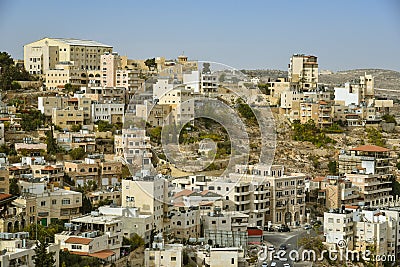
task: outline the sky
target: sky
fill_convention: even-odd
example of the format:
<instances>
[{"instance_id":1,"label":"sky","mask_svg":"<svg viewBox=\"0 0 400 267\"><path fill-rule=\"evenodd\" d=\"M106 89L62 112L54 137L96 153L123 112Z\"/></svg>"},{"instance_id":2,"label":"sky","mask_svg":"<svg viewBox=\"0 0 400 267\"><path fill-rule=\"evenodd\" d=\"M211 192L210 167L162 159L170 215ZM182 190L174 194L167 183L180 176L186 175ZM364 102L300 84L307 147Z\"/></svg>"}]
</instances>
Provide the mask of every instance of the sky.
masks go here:
<instances>
[{"instance_id":1,"label":"sky","mask_svg":"<svg viewBox=\"0 0 400 267\"><path fill-rule=\"evenodd\" d=\"M113 46L115 51L132 59L143 59L161 56L172 59L183 53L191 59L218 62L240 69L276 69L287 70L290 56L295 53L318 55L319 68L332 71L362 68L380 68L400 71L400 0L351 0L322 1L314 0L293 1L285 0L275 1L261 0L257 1L219 0L167 0L135 1L121 0L117 1L51 0L26 1L22 0L0 0L0 51L6 51L16 58L23 59L23 45L45 37L54 37L88 39L94 40Z\"/></svg>"}]
</instances>

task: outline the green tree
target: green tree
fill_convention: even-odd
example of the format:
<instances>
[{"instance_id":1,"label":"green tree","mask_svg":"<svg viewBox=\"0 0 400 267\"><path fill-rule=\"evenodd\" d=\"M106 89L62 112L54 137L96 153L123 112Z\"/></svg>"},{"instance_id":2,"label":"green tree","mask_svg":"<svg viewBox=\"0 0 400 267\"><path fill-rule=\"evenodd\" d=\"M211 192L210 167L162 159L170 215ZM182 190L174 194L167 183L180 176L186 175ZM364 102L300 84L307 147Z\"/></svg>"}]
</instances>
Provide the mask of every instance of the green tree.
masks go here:
<instances>
[{"instance_id":1,"label":"green tree","mask_svg":"<svg viewBox=\"0 0 400 267\"><path fill-rule=\"evenodd\" d=\"M69 251L65 251L61 250L59 254L59 261L62 265L70 267L83 267L81 266L88 267L94 267L101 266L101 262L100 259L93 257L88 257L72 254L71 255Z\"/></svg>"},{"instance_id":2,"label":"green tree","mask_svg":"<svg viewBox=\"0 0 400 267\"><path fill-rule=\"evenodd\" d=\"M258 84L258 87L263 94L269 95L271 94L271 90L269 89L269 85L267 84Z\"/></svg>"},{"instance_id":3,"label":"green tree","mask_svg":"<svg viewBox=\"0 0 400 267\"><path fill-rule=\"evenodd\" d=\"M242 117L243 117L249 121L253 123L256 123L257 120L253 111L249 105L241 102L239 102L237 107L238 111Z\"/></svg>"},{"instance_id":4,"label":"green tree","mask_svg":"<svg viewBox=\"0 0 400 267\"><path fill-rule=\"evenodd\" d=\"M46 132L46 138L47 150L48 154L53 155L59 152L59 148L55 139L53 135L53 131L52 129Z\"/></svg>"},{"instance_id":5,"label":"green tree","mask_svg":"<svg viewBox=\"0 0 400 267\"><path fill-rule=\"evenodd\" d=\"M66 90L68 92L73 91L73 86L69 83L68 83L64 85L64 90Z\"/></svg>"},{"instance_id":6,"label":"green tree","mask_svg":"<svg viewBox=\"0 0 400 267\"><path fill-rule=\"evenodd\" d=\"M35 254L33 257L34 262L35 266L42 267L51 267L55 265L56 261L54 258L55 254L55 252L48 252L47 250L49 246L48 242L43 239L41 240L36 242Z\"/></svg>"},{"instance_id":7,"label":"green tree","mask_svg":"<svg viewBox=\"0 0 400 267\"><path fill-rule=\"evenodd\" d=\"M161 137L162 127L156 127L152 128L147 128L147 133L149 136L150 137L150 141L159 144L161 144Z\"/></svg>"},{"instance_id":8,"label":"green tree","mask_svg":"<svg viewBox=\"0 0 400 267\"><path fill-rule=\"evenodd\" d=\"M378 146L385 146L385 142L386 143L382 135L381 131L378 130L378 129L371 127L367 128L366 127L367 137L368 139L370 143L371 143Z\"/></svg>"},{"instance_id":9,"label":"green tree","mask_svg":"<svg viewBox=\"0 0 400 267\"><path fill-rule=\"evenodd\" d=\"M145 243L142 237L141 238L138 234L134 233L131 238L129 238L123 237L123 245L129 245L132 251L140 247L145 245Z\"/></svg>"},{"instance_id":10,"label":"green tree","mask_svg":"<svg viewBox=\"0 0 400 267\"><path fill-rule=\"evenodd\" d=\"M81 213L83 214L87 214L90 213L93 209L92 204L89 198L85 195L84 194L82 201Z\"/></svg>"},{"instance_id":11,"label":"green tree","mask_svg":"<svg viewBox=\"0 0 400 267\"><path fill-rule=\"evenodd\" d=\"M329 173L333 175L337 175L338 173L338 165L336 161L330 161L328 164Z\"/></svg>"},{"instance_id":12,"label":"green tree","mask_svg":"<svg viewBox=\"0 0 400 267\"><path fill-rule=\"evenodd\" d=\"M14 195L15 196L19 196L20 194L20 192L17 179L16 180L15 178L10 180L9 190L10 194Z\"/></svg>"},{"instance_id":13,"label":"green tree","mask_svg":"<svg viewBox=\"0 0 400 267\"><path fill-rule=\"evenodd\" d=\"M397 123L395 118L394 116L389 114L385 114L383 117L382 115L382 119L387 123L395 123L395 124Z\"/></svg>"},{"instance_id":14,"label":"green tree","mask_svg":"<svg viewBox=\"0 0 400 267\"><path fill-rule=\"evenodd\" d=\"M309 120L306 124L301 124L299 120L295 120L292 124L293 134L293 140L298 141L308 141L314 144L318 148L326 145L330 143L334 143L336 142L324 134L321 129L317 128L313 120Z\"/></svg>"},{"instance_id":15,"label":"green tree","mask_svg":"<svg viewBox=\"0 0 400 267\"><path fill-rule=\"evenodd\" d=\"M6 52L0 52L0 67L4 67L9 66L14 64L14 62L11 56L12 55L10 55Z\"/></svg>"},{"instance_id":16,"label":"green tree","mask_svg":"<svg viewBox=\"0 0 400 267\"><path fill-rule=\"evenodd\" d=\"M13 60L9 54L5 52L0 52L0 89L8 90L13 89L13 83L14 81L23 80L31 80L33 79L29 73L22 67L18 67L14 65L14 61ZM15 83L14 86L16 86Z\"/></svg>"},{"instance_id":17,"label":"green tree","mask_svg":"<svg viewBox=\"0 0 400 267\"><path fill-rule=\"evenodd\" d=\"M11 85L11 89L14 90L21 89L22 88L20 83L16 81L12 81Z\"/></svg>"},{"instance_id":18,"label":"green tree","mask_svg":"<svg viewBox=\"0 0 400 267\"><path fill-rule=\"evenodd\" d=\"M95 123L98 125L98 131L100 132L104 132L111 131L113 129L113 125L111 124L107 121L100 120Z\"/></svg>"},{"instance_id":19,"label":"green tree","mask_svg":"<svg viewBox=\"0 0 400 267\"><path fill-rule=\"evenodd\" d=\"M38 110L32 109L20 115L21 119L21 127L26 131L34 131L38 128L45 124L45 116Z\"/></svg>"},{"instance_id":20,"label":"green tree","mask_svg":"<svg viewBox=\"0 0 400 267\"><path fill-rule=\"evenodd\" d=\"M145 63L145 65L150 69L148 70L154 69L158 66L157 65L155 61L155 58L149 58L151 59L146 59L144 63Z\"/></svg>"},{"instance_id":21,"label":"green tree","mask_svg":"<svg viewBox=\"0 0 400 267\"><path fill-rule=\"evenodd\" d=\"M83 159L86 154L85 150L83 149L85 148L79 147L74 149L73 149L69 151L69 154L73 160L79 160Z\"/></svg>"},{"instance_id":22,"label":"green tree","mask_svg":"<svg viewBox=\"0 0 400 267\"><path fill-rule=\"evenodd\" d=\"M82 126L81 124L75 124L71 126L70 130L73 132L79 132L81 130Z\"/></svg>"}]
</instances>

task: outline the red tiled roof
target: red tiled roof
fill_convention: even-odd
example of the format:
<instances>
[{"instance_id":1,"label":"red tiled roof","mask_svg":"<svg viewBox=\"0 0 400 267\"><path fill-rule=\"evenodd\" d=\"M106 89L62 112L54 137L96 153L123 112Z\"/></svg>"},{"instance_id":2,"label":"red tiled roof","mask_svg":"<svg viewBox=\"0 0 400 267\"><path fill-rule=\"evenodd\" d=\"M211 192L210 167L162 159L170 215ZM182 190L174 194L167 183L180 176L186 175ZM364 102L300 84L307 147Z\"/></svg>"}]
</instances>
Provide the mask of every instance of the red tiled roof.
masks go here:
<instances>
[{"instance_id":1,"label":"red tiled roof","mask_svg":"<svg viewBox=\"0 0 400 267\"><path fill-rule=\"evenodd\" d=\"M0 201L3 200L4 200L11 197L13 196L10 194L0 194Z\"/></svg>"},{"instance_id":2,"label":"red tiled roof","mask_svg":"<svg viewBox=\"0 0 400 267\"><path fill-rule=\"evenodd\" d=\"M183 207L186 205L182 202L176 202L172 204L175 206L178 207Z\"/></svg>"},{"instance_id":3,"label":"red tiled roof","mask_svg":"<svg viewBox=\"0 0 400 267\"><path fill-rule=\"evenodd\" d=\"M70 251L69 250L70 254L73 254L81 256L87 256L94 257L102 259L106 259L111 256L116 255L114 254L116 253L111 250L107 249L98 252L92 253L90 254L86 252L76 251Z\"/></svg>"},{"instance_id":4,"label":"red tiled roof","mask_svg":"<svg viewBox=\"0 0 400 267\"><path fill-rule=\"evenodd\" d=\"M345 205L345 208L350 209L358 209L359 207L360 206L350 205Z\"/></svg>"},{"instance_id":5,"label":"red tiled roof","mask_svg":"<svg viewBox=\"0 0 400 267\"><path fill-rule=\"evenodd\" d=\"M89 254L89 256L98 258L103 259L107 259L109 257L114 255L116 253L111 250L108 249L104 250L97 252Z\"/></svg>"},{"instance_id":6,"label":"red tiled roof","mask_svg":"<svg viewBox=\"0 0 400 267\"><path fill-rule=\"evenodd\" d=\"M383 147L372 145L364 145L354 148L352 148L351 151L357 151L374 152L386 152L391 151L388 149Z\"/></svg>"},{"instance_id":7,"label":"red tiled roof","mask_svg":"<svg viewBox=\"0 0 400 267\"><path fill-rule=\"evenodd\" d=\"M68 238L65 242L65 243L69 243L78 244L86 245L90 244L93 240L94 239L88 238L75 237L72 237Z\"/></svg>"},{"instance_id":8,"label":"red tiled roof","mask_svg":"<svg viewBox=\"0 0 400 267\"><path fill-rule=\"evenodd\" d=\"M312 182L321 182L325 180L325 177L321 176L317 177L316 176L313 180L312 178Z\"/></svg>"},{"instance_id":9,"label":"red tiled roof","mask_svg":"<svg viewBox=\"0 0 400 267\"><path fill-rule=\"evenodd\" d=\"M326 102L322 100L318 102L320 103L319 104L323 105L327 105L327 102Z\"/></svg>"},{"instance_id":10,"label":"red tiled roof","mask_svg":"<svg viewBox=\"0 0 400 267\"><path fill-rule=\"evenodd\" d=\"M205 190L199 193L202 195L206 195L209 191L210 190Z\"/></svg>"},{"instance_id":11,"label":"red tiled roof","mask_svg":"<svg viewBox=\"0 0 400 267\"><path fill-rule=\"evenodd\" d=\"M19 168L15 166L13 166L9 168L9 170L14 171L15 170L19 170Z\"/></svg>"},{"instance_id":12,"label":"red tiled roof","mask_svg":"<svg viewBox=\"0 0 400 267\"><path fill-rule=\"evenodd\" d=\"M70 102L77 102L78 100L78 98L71 98L67 100Z\"/></svg>"},{"instance_id":13,"label":"red tiled roof","mask_svg":"<svg viewBox=\"0 0 400 267\"><path fill-rule=\"evenodd\" d=\"M213 204L213 202L210 202L202 201L198 204L201 206L212 206Z\"/></svg>"},{"instance_id":14,"label":"red tiled roof","mask_svg":"<svg viewBox=\"0 0 400 267\"><path fill-rule=\"evenodd\" d=\"M182 196L188 196L192 194L193 193L194 193L193 191L186 189L183 190L175 194L174 197L175 198Z\"/></svg>"},{"instance_id":15,"label":"red tiled roof","mask_svg":"<svg viewBox=\"0 0 400 267\"><path fill-rule=\"evenodd\" d=\"M55 168L51 166L47 166L42 169L42 170L49 171L55 170Z\"/></svg>"}]
</instances>

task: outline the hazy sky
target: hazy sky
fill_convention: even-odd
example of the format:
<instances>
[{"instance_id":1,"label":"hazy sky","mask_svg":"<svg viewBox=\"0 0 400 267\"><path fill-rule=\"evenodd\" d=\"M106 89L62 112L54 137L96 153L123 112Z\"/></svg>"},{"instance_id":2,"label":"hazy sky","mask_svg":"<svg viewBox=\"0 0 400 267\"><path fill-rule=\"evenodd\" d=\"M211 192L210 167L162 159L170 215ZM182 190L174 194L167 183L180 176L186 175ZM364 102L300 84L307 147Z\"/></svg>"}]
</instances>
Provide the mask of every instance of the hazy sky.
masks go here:
<instances>
[{"instance_id":1,"label":"hazy sky","mask_svg":"<svg viewBox=\"0 0 400 267\"><path fill-rule=\"evenodd\" d=\"M340 70L358 68L380 68L400 70L400 1L371 0L301 1L263 1L207 0L185 1L181 0L147 1L95 1L73 0L66 1L50 0L25 1L21 0L0 0L0 51L6 51L16 58L22 58L24 44L46 37L57 37L90 39L112 45L115 51L130 58L142 59L159 56L175 58L183 52L191 59L206 60L220 62L238 68L253 68L286 69L291 54L296 53L312 54L319 57L320 69Z\"/></svg>"}]
</instances>

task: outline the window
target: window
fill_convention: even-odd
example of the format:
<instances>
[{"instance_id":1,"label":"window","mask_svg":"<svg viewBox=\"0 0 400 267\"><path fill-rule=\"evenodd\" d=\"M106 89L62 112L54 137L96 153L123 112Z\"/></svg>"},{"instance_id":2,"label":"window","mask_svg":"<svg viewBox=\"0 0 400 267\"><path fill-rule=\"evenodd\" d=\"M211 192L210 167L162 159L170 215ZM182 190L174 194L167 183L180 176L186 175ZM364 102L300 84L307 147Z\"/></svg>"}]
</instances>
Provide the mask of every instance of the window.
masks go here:
<instances>
[{"instance_id":1,"label":"window","mask_svg":"<svg viewBox=\"0 0 400 267\"><path fill-rule=\"evenodd\" d=\"M54 198L52 201L52 205L56 205L57 202Z\"/></svg>"},{"instance_id":2,"label":"window","mask_svg":"<svg viewBox=\"0 0 400 267\"><path fill-rule=\"evenodd\" d=\"M176 261L176 257L171 257L171 261Z\"/></svg>"},{"instance_id":3,"label":"window","mask_svg":"<svg viewBox=\"0 0 400 267\"><path fill-rule=\"evenodd\" d=\"M70 199L63 199L62 201L62 205L69 205L70 203Z\"/></svg>"},{"instance_id":4,"label":"window","mask_svg":"<svg viewBox=\"0 0 400 267\"><path fill-rule=\"evenodd\" d=\"M46 205L46 201L41 201L41 206L45 206Z\"/></svg>"}]
</instances>

